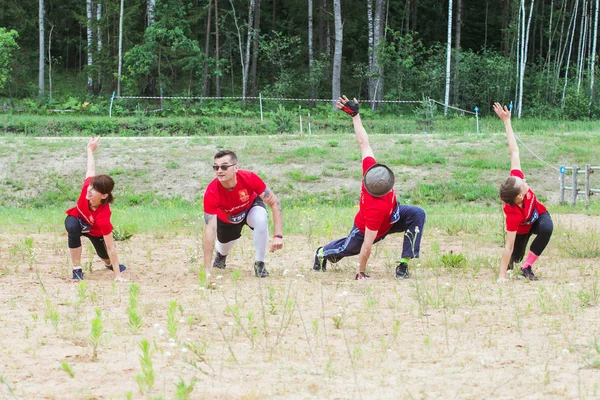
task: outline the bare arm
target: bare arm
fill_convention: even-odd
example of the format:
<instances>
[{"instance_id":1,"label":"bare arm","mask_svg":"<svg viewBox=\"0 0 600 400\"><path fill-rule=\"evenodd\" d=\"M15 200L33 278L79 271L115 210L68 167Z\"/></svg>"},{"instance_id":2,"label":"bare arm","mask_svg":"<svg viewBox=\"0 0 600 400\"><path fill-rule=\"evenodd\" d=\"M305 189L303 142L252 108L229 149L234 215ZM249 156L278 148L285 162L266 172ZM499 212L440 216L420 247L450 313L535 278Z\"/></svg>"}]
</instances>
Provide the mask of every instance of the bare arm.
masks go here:
<instances>
[{"instance_id":1,"label":"bare arm","mask_svg":"<svg viewBox=\"0 0 600 400\"><path fill-rule=\"evenodd\" d=\"M370 256L373 244L377 235L378 231L372 230L365 228L365 232L364 239L359 255L359 272L365 273L368 260Z\"/></svg>"},{"instance_id":2,"label":"bare arm","mask_svg":"<svg viewBox=\"0 0 600 400\"><path fill-rule=\"evenodd\" d=\"M215 242L217 235L217 218L215 214L210 214L204 213L205 226L204 239L203 243L204 263L204 267L207 274L210 274L210 269L214 247Z\"/></svg>"},{"instance_id":3,"label":"bare arm","mask_svg":"<svg viewBox=\"0 0 600 400\"><path fill-rule=\"evenodd\" d=\"M517 231L507 231L505 245L503 250L502 255L499 274L498 281L501 282L507 279L507 272L514 246L514 242L516 237Z\"/></svg>"},{"instance_id":4,"label":"bare arm","mask_svg":"<svg viewBox=\"0 0 600 400\"><path fill-rule=\"evenodd\" d=\"M87 148L87 166L86 179L92 177L96 175L95 162L94 156L93 152L95 151L99 144L99 137L97 138L92 137L88 143Z\"/></svg>"},{"instance_id":5,"label":"bare arm","mask_svg":"<svg viewBox=\"0 0 600 400\"><path fill-rule=\"evenodd\" d=\"M282 208L280 203L273 192L267 187L264 192L260 197L264 202L270 206L272 213L273 217L274 229L274 236L270 251L272 252L282 248L283 246L283 238L277 237L278 236L283 236L282 227Z\"/></svg>"},{"instance_id":6,"label":"bare arm","mask_svg":"<svg viewBox=\"0 0 600 400\"><path fill-rule=\"evenodd\" d=\"M336 107L352 116L354 129L359 145L362 159L369 157L375 157L369 142L367 133L362 123L360 115L358 112L358 102L356 98L353 99L353 103L344 95L337 100Z\"/></svg>"},{"instance_id":7,"label":"bare arm","mask_svg":"<svg viewBox=\"0 0 600 400\"><path fill-rule=\"evenodd\" d=\"M122 280L119 263L117 250L115 244L112 232L109 234L103 236L108 255L111 263L113 267L114 279L116 281Z\"/></svg>"},{"instance_id":8,"label":"bare arm","mask_svg":"<svg viewBox=\"0 0 600 400\"><path fill-rule=\"evenodd\" d=\"M499 102L495 102L493 106L494 110L499 117L503 120L506 134L507 142L509 147L511 164L511 170L516 169L521 170L519 150L514 134L511 123L511 115L509 111L506 106L502 107Z\"/></svg>"}]
</instances>

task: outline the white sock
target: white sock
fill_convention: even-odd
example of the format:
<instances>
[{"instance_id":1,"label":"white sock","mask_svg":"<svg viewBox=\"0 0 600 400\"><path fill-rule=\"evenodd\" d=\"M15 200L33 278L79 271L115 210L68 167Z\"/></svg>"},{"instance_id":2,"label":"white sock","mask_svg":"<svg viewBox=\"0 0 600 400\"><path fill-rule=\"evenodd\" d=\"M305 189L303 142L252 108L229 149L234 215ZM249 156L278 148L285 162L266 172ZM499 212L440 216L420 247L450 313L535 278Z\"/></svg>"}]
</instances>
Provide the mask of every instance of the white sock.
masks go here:
<instances>
[{"instance_id":1,"label":"white sock","mask_svg":"<svg viewBox=\"0 0 600 400\"><path fill-rule=\"evenodd\" d=\"M255 206L248 212L247 221L248 225L254 229L253 234L253 239L256 253L255 257L256 261L264 261L267 249L269 237L268 228L268 216L267 212L263 207Z\"/></svg>"}]
</instances>

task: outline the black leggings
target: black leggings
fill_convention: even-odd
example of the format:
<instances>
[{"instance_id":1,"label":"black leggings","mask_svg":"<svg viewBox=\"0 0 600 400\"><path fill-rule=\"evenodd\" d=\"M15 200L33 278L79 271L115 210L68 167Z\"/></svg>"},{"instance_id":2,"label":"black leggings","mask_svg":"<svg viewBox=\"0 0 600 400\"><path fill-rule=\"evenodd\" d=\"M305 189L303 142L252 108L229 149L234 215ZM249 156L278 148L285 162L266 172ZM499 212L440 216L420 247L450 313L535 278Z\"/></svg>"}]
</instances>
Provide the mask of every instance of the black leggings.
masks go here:
<instances>
[{"instance_id":1,"label":"black leggings","mask_svg":"<svg viewBox=\"0 0 600 400\"><path fill-rule=\"evenodd\" d=\"M537 256L541 255L549 242L553 231L553 224L549 212L543 212L534 223L529 233L525 234L517 234L515 240L513 250L511 257L511 262L519 262L523 259L529 239L532 234L536 235L530 247L530 251L534 253Z\"/></svg>"},{"instance_id":2,"label":"black leggings","mask_svg":"<svg viewBox=\"0 0 600 400\"><path fill-rule=\"evenodd\" d=\"M78 218L71 216L67 216L65 220L65 228L68 234L68 245L70 249L75 249L81 247L81 236L85 236L89 238L95 249L97 254L101 259L108 260L109 258L103 237L92 236L87 233L82 233L81 231L82 227Z\"/></svg>"}]
</instances>

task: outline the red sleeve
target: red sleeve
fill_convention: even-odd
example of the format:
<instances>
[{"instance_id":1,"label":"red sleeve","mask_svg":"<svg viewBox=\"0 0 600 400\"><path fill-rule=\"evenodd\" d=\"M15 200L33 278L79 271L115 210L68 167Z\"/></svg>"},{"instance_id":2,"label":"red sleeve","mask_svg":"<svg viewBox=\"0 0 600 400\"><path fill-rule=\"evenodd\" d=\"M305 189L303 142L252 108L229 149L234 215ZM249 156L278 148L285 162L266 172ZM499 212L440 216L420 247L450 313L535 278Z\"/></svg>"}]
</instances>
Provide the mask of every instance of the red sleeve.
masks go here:
<instances>
[{"instance_id":1,"label":"red sleeve","mask_svg":"<svg viewBox=\"0 0 600 400\"><path fill-rule=\"evenodd\" d=\"M266 185L265 183L256 173L249 171L248 178L248 182L250 186L250 190L251 189L258 195L262 195L266 189Z\"/></svg>"},{"instance_id":2,"label":"red sleeve","mask_svg":"<svg viewBox=\"0 0 600 400\"><path fill-rule=\"evenodd\" d=\"M506 230L510 232L517 231L522 221L522 216L517 213L512 212L509 205L507 208L506 206L504 210L506 217Z\"/></svg>"},{"instance_id":3,"label":"red sleeve","mask_svg":"<svg viewBox=\"0 0 600 400\"><path fill-rule=\"evenodd\" d=\"M205 193L203 202L204 204L204 213L213 215L217 215L218 205L218 195L217 190L213 180L207 187Z\"/></svg>"},{"instance_id":4,"label":"red sleeve","mask_svg":"<svg viewBox=\"0 0 600 400\"><path fill-rule=\"evenodd\" d=\"M370 156L363 158L362 162L363 172L362 170L363 176L370 167L376 164L376 162L374 158Z\"/></svg>"},{"instance_id":5,"label":"red sleeve","mask_svg":"<svg viewBox=\"0 0 600 400\"><path fill-rule=\"evenodd\" d=\"M510 171L510 176L513 176L518 177L522 179L524 179L524 175L522 171L517 169L514 169Z\"/></svg>"}]
</instances>

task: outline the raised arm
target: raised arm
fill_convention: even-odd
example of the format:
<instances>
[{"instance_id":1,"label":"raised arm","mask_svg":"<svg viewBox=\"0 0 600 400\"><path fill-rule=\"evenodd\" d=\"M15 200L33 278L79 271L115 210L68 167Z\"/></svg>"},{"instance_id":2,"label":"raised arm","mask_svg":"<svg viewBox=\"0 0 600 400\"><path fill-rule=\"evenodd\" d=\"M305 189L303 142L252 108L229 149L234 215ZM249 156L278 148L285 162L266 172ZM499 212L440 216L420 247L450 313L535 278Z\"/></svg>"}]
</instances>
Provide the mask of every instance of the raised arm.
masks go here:
<instances>
[{"instance_id":1,"label":"raised arm","mask_svg":"<svg viewBox=\"0 0 600 400\"><path fill-rule=\"evenodd\" d=\"M362 159L369 157L375 157L369 142L367 133L362 123L359 111L359 105L356 98L351 102L345 95L337 99L336 107L339 109L352 116L354 129L359 145Z\"/></svg>"},{"instance_id":2,"label":"raised arm","mask_svg":"<svg viewBox=\"0 0 600 400\"><path fill-rule=\"evenodd\" d=\"M95 164L94 154L93 153L97 148L99 144L99 137L97 138L92 137L89 141L87 147L87 166L86 179L92 177L96 175Z\"/></svg>"},{"instance_id":3,"label":"raised arm","mask_svg":"<svg viewBox=\"0 0 600 400\"><path fill-rule=\"evenodd\" d=\"M494 110L499 117L503 120L506 134L507 142L509 147L511 164L511 170L514 169L521 170L520 158L519 154L519 150L514 134L511 123L511 114L505 105L504 108L499 102L495 102L493 106Z\"/></svg>"},{"instance_id":4,"label":"raised arm","mask_svg":"<svg viewBox=\"0 0 600 400\"><path fill-rule=\"evenodd\" d=\"M264 192L260 197L264 202L270 206L272 212L274 228L275 231L270 251L272 252L281 249L283 246L282 217L282 208L280 203L273 192L267 187Z\"/></svg>"}]
</instances>

